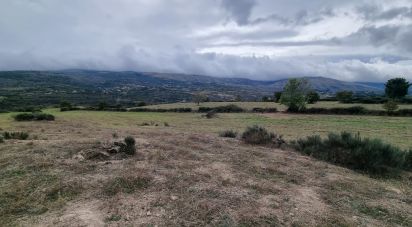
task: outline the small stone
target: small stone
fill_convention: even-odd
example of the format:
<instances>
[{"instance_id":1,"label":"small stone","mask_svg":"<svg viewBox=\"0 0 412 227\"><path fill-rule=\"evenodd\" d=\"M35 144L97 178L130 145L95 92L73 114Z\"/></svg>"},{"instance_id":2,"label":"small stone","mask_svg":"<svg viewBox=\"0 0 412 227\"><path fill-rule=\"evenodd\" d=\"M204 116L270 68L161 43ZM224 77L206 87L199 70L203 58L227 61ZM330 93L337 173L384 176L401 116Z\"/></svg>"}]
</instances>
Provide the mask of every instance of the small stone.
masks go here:
<instances>
[{"instance_id":1,"label":"small stone","mask_svg":"<svg viewBox=\"0 0 412 227\"><path fill-rule=\"evenodd\" d=\"M173 196L172 194L171 199L172 200L174 201L178 199L178 197L177 196Z\"/></svg>"},{"instance_id":2,"label":"small stone","mask_svg":"<svg viewBox=\"0 0 412 227\"><path fill-rule=\"evenodd\" d=\"M146 215L149 216L151 216L151 212L149 211L147 211Z\"/></svg>"}]
</instances>

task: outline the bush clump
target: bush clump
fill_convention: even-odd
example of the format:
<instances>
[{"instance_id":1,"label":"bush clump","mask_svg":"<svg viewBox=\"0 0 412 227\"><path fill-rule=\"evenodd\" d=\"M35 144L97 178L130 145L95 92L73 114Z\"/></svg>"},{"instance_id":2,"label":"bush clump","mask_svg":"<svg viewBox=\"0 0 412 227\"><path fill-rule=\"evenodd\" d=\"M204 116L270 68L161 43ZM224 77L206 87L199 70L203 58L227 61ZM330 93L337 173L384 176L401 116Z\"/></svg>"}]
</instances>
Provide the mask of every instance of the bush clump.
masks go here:
<instances>
[{"instance_id":1,"label":"bush clump","mask_svg":"<svg viewBox=\"0 0 412 227\"><path fill-rule=\"evenodd\" d=\"M382 175L390 172L393 170L405 169L405 164L407 157L407 152L400 149L389 144L387 144L378 139L361 138L359 134L354 135L348 132L342 132L341 134L331 133L324 139L317 135L298 140L293 143L295 148L299 151L307 155L352 169L361 171L376 175Z\"/></svg>"},{"instance_id":2,"label":"bush clump","mask_svg":"<svg viewBox=\"0 0 412 227\"><path fill-rule=\"evenodd\" d=\"M249 127L243 132L242 137L243 141L244 141L249 144L267 144L271 142L275 135L272 133L268 132L265 128L260 126L255 125Z\"/></svg>"},{"instance_id":3,"label":"bush clump","mask_svg":"<svg viewBox=\"0 0 412 227\"><path fill-rule=\"evenodd\" d=\"M13 139L20 140L24 140L28 139L29 135L27 132L10 132L7 131L3 132L3 133L1 137L5 139L6 140Z\"/></svg>"},{"instance_id":4,"label":"bush clump","mask_svg":"<svg viewBox=\"0 0 412 227\"><path fill-rule=\"evenodd\" d=\"M239 133L233 130L226 130L219 133L220 138L221 137L234 138L236 138L238 134Z\"/></svg>"},{"instance_id":5,"label":"bush clump","mask_svg":"<svg viewBox=\"0 0 412 227\"><path fill-rule=\"evenodd\" d=\"M134 138L130 136L128 136L124 139L125 145L123 148L123 152L129 155L134 155L136 152L136 148L135 146L136 142Z\"/></svg>"},{"instance_id":6,"label":"bush clump","mask_svg":"<svg viewBox=\"0 0 412 227\"><path fill-rule=\"evenodd\" d=\"M214 111L218 113L235 113L244 112L246 111L242 108L236 105L232 104L228 105L215 107L199 107L198 111L201 112L207 112Z\"/></svg>"},{"instance_id":7,"label":"bush clump","mask_svg":"<svg viewBox=\"0 0 412 227\"><path fill-rule=\"evenodd\" d=\"M14 118L17 121L54 121L55 119L54 115L50 114L35 112L31 113L23 113L15 115Z\"/></svg>"},{"instance_id":8,"label":"bush clump","mask_svg":"<svg viewBox=\"0 0 412 227\"><path fill-rule=\"evenodd\" d=\"M4 138L1 134L0 137L0 143L4 143Z\"/></svg>"}]
</instances>

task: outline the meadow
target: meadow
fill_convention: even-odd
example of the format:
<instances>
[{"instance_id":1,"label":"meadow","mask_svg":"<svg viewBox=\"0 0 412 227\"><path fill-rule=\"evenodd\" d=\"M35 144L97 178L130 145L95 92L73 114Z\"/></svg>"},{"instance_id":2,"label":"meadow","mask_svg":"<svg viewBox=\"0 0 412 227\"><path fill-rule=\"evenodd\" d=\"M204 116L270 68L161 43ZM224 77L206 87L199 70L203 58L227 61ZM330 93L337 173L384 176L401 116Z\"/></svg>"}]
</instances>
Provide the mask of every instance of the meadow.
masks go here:
<instances>
[{"instance_id":1,"label":"meadow","mask_svg":"<svg viewBox=\"0 0 412 227\"><path fill-rule=\"evenodd\" d=\"M57 109L48 109L43 112L54 114L57 120L48 122L15 122L12 117L15 113L0 114L0 131L22 131L30 133L29 140L9 140L0 145L0 224L6 226L20 225L57 226L77 225L112 226L155 226L197 226L201 225L222 226L275 226L279 225L308 226L356 226L360 225L379 226L410 226L412 222L412 175L406 172L395 178L376 178L344 168L316 160L287 149L248 145L236 138L223 138L218 135L222 130L231 129L241 132L248 126L256 124L283 135L288 141L314 134L325 135L329 132L351 131L369 137L375 137L403 148L412 147L412 117L386 117L323 115L235 113L219 114L215 118L207 119L200 113L150 113L87 111L61 112ZM90 159L83 155L90 151L99 151L107 144L127 136L136 137L137 155L128 158ZM171 104L159 106L165 108L187 106L195 108L196 104ZM254 103L238 103L241 107L254 108ZM271 103L258 103L264 105L278 105ZM206 103L201 106L218 104Z\"/></svg>"}]
</instances>

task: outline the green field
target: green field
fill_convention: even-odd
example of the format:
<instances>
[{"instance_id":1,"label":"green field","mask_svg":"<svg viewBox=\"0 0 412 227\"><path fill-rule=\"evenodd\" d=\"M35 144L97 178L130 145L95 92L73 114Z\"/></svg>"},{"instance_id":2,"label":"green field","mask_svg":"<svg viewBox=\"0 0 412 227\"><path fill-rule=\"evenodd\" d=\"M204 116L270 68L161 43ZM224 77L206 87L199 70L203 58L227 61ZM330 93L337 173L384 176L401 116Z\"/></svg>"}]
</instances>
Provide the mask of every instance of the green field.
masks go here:
<instances>
[{"instance_id":1,"label":"green field","mask_svg":"<svg viewBox=\"0 0 412 227\"><path fill-rule=\"evenodd\" d=\"M132 129L143 127L151 127L156 128L156 126L140 126L144 123L157 124L159 129L166 122L171 126L162 130L172 130L178 133L197 133L216 134L223 130L230 129L236 130L240 132L248 126L257 124L265 127L284 136L287 140L292 140L306 136L316 134L325 135L329 132L336 132L347 131L356 133L359 132L363 137L380 138L385 141L404 148L412 147L412 118L406 117L364 116L318 115L305 115L285 114L281 113L273 114L237 113L223 114L218 114L217 118L209 119L203 118L201 113L160 113L144 112L140 113L128 112L107 112L85 111L59 112L57 109L50 109L46 111L55 115L57 119L55 124L63 124L68 121L92 127ZM1 128L8 130L16 130L20 127L31 123L26 123L14 122L12 118L13 113L0 114L0 122ZM244 103L243 106L251 106L251 103ZM216 103L210 103L211 106ZM175 104L176 107L181 104Z\"/></svg>"},{"instance_id":2,"label":"green field","mask_svg":"<svg viewBox=\"0 0 412 227\"><path fill-rule=\"evenodd\" d=\"M286 110L286 106L282 105L278 103L270 102L205 102L198 105L195 103L177 103L167 104L153 105L142 107L145 108L161 109L182 108L191 108L196 110L200 107L214 107L227 105L232 104L236 105L243 108L247 110L251 110L256 107L263 108L276 108L281 111ZM307 107L310 108L314 107L321 108L343 108L355 106L362 106L367 109L374 110L383 110L382 104L345 104L337 102L331 101L321 101L315 104L308 104ZM412 104L403 104L399 105L399 109L412 109Z\"/></svg>"}]
</instances>

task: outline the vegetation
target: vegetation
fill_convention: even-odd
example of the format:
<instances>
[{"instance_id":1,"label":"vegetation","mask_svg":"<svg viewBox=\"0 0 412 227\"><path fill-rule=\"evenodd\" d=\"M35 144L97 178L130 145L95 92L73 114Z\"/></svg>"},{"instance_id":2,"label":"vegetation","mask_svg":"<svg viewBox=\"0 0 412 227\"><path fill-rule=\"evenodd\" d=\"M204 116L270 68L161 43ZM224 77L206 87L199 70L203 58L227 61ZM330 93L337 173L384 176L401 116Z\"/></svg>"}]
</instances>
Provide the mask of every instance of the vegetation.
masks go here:
<instances>
[{"instance_id":1,"label":"vegetation","mask_svg":"<svg viewBox=\"0 0 412 227\"><path fill-rule=\"evenodd\" d=\"M261 145L274 144L279 145L283 144L283 141L282 136L276 134L271 132L269 132L263 127L256 125L252 126L250 126L243 132L242 136L242 140L246 143L250 144Z\"/></svg>"},{"instance_id":2,"label":"vegetation","mask_svg":"<svg viewBox=\"0 0 412 227\"><path fill-rule=\"evenodd\" d=\"M406 156L407 152L391 145L385 143L378 139L361 138L359 134L354 135L348 132L343 132L340 134L331 133L324 139L317 135L310 136L305 139L300 139L295 142L295 147L298 151L316 158L357 170L364 171L371 174L376 174L380 175L406 168Z\"/></svg>"},{"instance_id":3,"label":"vegetation","mask_svg":"<svg viewBox=\"0 0 412 227\"><path fill-rule=\"evenodd\" d=\"M383 104L383 110L384 108L387 112L391 113L397 110L399 107L397 102L393 100L391 100L387 101L387 102Z\"/></svg>"},{"instance_id":4,"label":"vegetation","mask_svg":"<svg viewBox=\"0 0 412 227\"><path fill-rule=\"evenodd\" d=\"M14 116L14 119L17 121L54 121L55 119L54 115L38 112L33 112L35 113L21 113Z\"/></svg>"},{"instance_id":5,"label":"vegetation","mask_svg":"<svg viewBox=\"0 0 412 227\"><path fill-rule=\"evenodd\" d=\"M316 91L313 91L309 92L306 96L306 100L308 104L312 104L316 103L320 100L320 96Z\"/></svg>"},{"instance_id":6,"label":"vegetation","mask_svg":"<svg viewBox=\"0 0 412 227\"><path fill-rule=\"evenodd\" d=\"M124 141L126 145L123 149L122 152L123 152L129 155L134 155L136 152L136 148L135 146L136 142L134 138L130 136L127 136L124 140Z\"/></svg>"},{"instance_id":7,"label":"vegetation","mask_svg":"<svg viewBox=\"0 0 412 227\"><path fill-rule=\"evenodd\" d=\"M344 103L351 103L353 98L353 92L351 91L341 91L336 93L336 98L339 102Z\"/></svg>"},{"instance_id":8,"label":"vegetation","mask_svg":"<svg viewBox=\"0 0 412 227\"><path fill-rule=\"evenodd\" d=\"M10 132L6 131L2 133L2 138L6 139L7 140L9 139L24 140L28 139L29 135L29 133L25 132Z\"/></svg>"},{"instance_id":9,"label":"vegetation","mask_svg":"<svg viewBox=\"0 0 412 227\"><path fill-rule=\"evenodd\" d=\"M276 103L280 102L281 96L282 96L282 92L275 92L274 95L274 100Z\"/></svg>"},{"instance_id":10,"label":"vegetation","mask_svg":"<svg viewBox=\"0 0 412 227\"><path fill-rule=\"evenodd\" d=\"M193 95L193 100L196 104L197 102L197 105L200 105L200 103L205 102L209 100L207 94L204 92L198 92Z\"/></svg>"},{"instance_id":11,"label":"vegetation","mask_svg":"<svg viewBox=\"0 0 412 227\"><path fill-rule=\"evenodd\" d=\"M234 138L238 137L237 136L238 132L233 130L226 130L219 133L220 138L221 137Z\"/></svg>"},{"instance_id":12,"label":"vegetation","mask_svg":"<svg viewBox=\"0 0 412 227\"><path fill-rule=\"evenodd\" d=\"M126 193L128 194L133 193L137 190L146 188L148 187L151 180L150 177L137 175L138 176L132 175L126 175L128 176L117 177L108 181L104 186L103 191L104 194L108 196L113 196L119 193Z\"/></svg>"},{"instance_id":13,"label":"vegetation","mask_svg":"<svg viewBox=\"0 0 412 227\"><path fill-rule=\"evenodd\" d=\"M298 112L305 109L306 107L306 96L310 89L310 86L307 80L303 79L290 79L286 85L285 86L281 96L280 103L287 106L289 112Z\"/></svg>"},{"instance_id":14,"label":"vegetation","mask_svg":"<svg viewBox=\"0 0 412 227\"><path fill-rule=\"evenodd\" d=\"M237 113L246 111L242 108L238 106L233 104L229 104L229 105L213 107L199 107L198 111L201 112L208 112L213 111L217 113Z\"/></svg>"},{"instance_id":15,"label":"vegetation","mask_svg":"<svg viewBox=\"0 0 412 227\"><path fill-rule=\"evenodd\" d=\"M395 78L387 81L387 82L385 85L385 94L390 98L395 99L399 99L405 97L408 93L409 88L411 85L410 83L405 80L407 79L401 78Z\"/></svg>"}]
</instances>

